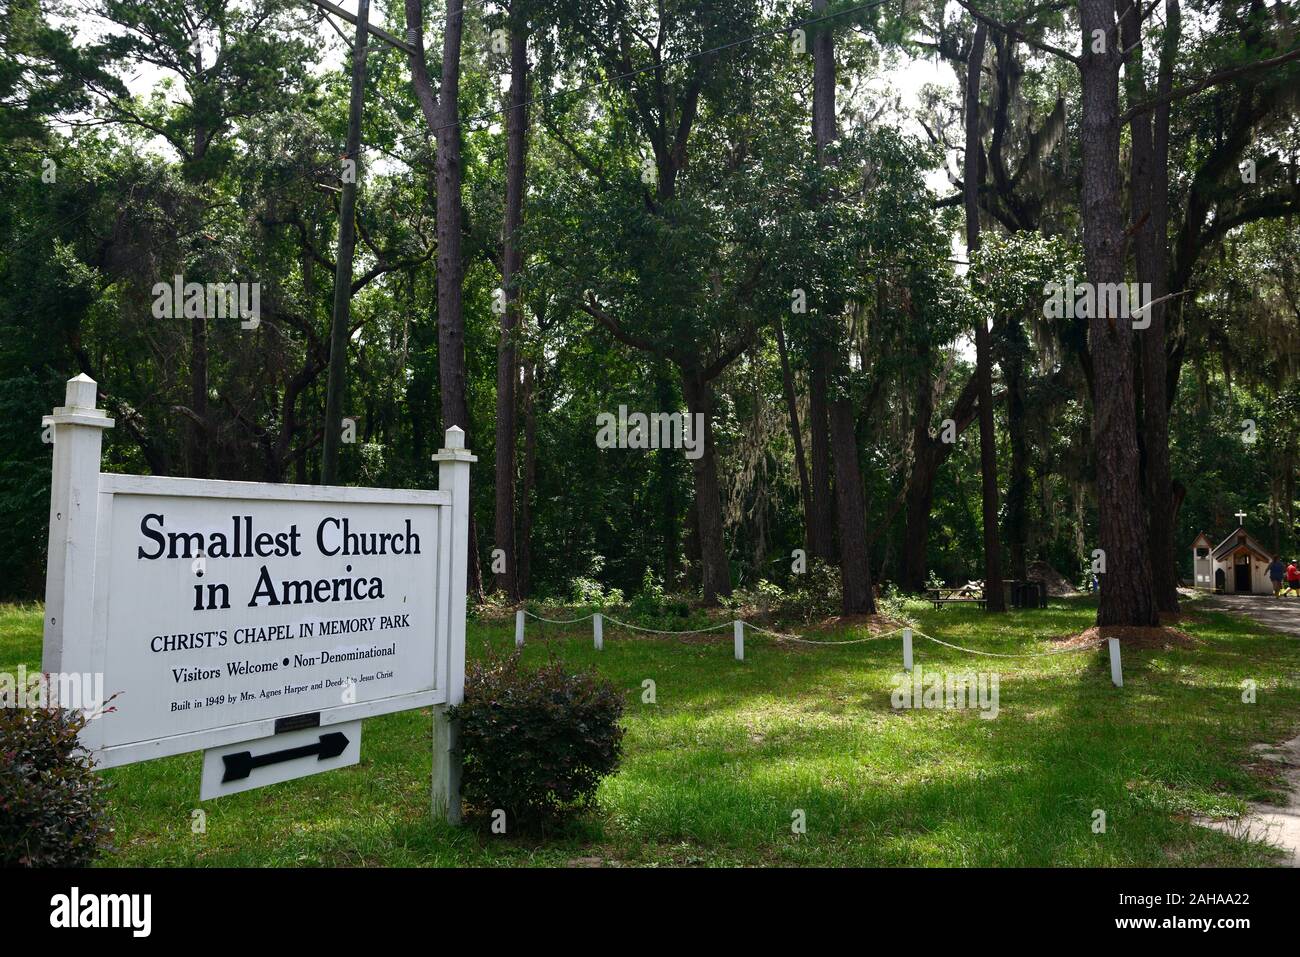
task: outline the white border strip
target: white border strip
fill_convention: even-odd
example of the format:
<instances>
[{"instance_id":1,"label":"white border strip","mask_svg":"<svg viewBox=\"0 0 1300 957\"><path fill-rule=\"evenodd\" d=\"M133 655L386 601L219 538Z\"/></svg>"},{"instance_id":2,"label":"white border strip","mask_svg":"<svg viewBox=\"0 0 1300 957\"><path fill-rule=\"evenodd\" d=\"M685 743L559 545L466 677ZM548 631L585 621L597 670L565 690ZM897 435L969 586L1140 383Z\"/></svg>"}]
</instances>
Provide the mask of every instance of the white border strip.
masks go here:
<instances>
[{"instance_id":1,"label":"white border strip","mask_svg":"<svg viewBox=\"0 0 1300 957\"><path fill-rule=\"evenodd\" d=\"M421 489L391 489L230 481L154 476L142 476L100 472L99 491L104 494L121 494L309 502L334 502L352 504L393 504L451 506L452 497L450 491Z\"/></svg>"}]
</instances>

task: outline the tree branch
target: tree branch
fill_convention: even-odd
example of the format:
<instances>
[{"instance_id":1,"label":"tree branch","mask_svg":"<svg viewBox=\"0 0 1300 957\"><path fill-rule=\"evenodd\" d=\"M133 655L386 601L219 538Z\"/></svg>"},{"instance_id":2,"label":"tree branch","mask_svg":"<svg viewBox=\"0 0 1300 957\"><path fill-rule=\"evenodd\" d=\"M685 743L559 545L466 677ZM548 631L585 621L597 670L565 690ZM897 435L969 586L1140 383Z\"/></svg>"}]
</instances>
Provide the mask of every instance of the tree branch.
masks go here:
<instances>
[{"instance_id":1,"label":"tree branch","mask_svg":"<svg viewBox=\"0 0 1300 957\"><path fill-rule=\"evenodd\" d=\"M957 0L960 6L967 10L974 18L981 21L1004 34L1015 38L1038 50L1057 56L1081 66L1081 58L1063 49L1032 38L1010 26L993 19L978 11L966 0Z\"/></svg>"},{"instance_id":2,"label":"tree branch","mask_svg":"<svg viewBox=\"0 0 1300 957\"><path fill-rule=\"evenodd\" d=\"M1132 107L1120 116L1120 126L1127 124L1134 116L1152 109L1164 103L1170 103L1193 95L1218 84L1247 75L1253 72L1300 60L1300 46L1287 53L1251 64L1246 64L1215 73L1195 83L1177 88Z\"/></svg>"}]
</instances>

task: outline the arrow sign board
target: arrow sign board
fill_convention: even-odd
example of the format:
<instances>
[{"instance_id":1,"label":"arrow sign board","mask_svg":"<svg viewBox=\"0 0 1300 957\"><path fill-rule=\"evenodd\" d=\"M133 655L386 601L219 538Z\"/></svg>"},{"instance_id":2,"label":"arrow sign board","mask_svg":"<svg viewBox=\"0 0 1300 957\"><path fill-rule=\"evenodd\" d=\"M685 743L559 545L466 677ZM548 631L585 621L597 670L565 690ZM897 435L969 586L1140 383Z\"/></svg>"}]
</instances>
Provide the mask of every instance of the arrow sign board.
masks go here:
<instances>
[{"instance_id":1,"label":"arrow sign board","mask_svg":"<svg viewBox=\"0 0 1300 957\"><path fill-rule=\"evenodd\" d=\"M201 800L208 800L359 763L361 721L328 726L307 728L207 750L204 755L200 795Z\"/></svg>"}]
</instances>

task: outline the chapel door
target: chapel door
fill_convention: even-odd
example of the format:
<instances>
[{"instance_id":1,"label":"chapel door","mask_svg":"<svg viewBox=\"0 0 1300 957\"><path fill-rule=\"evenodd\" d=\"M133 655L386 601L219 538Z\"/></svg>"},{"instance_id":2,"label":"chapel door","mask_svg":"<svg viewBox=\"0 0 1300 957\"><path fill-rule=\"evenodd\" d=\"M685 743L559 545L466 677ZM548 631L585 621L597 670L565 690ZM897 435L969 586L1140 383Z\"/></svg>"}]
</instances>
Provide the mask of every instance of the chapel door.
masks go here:
<instances>
[{"instance_id":1,"label":"chapel door","mask_svg":"<svg viewBox=\"0 0 1300 957\"><path fill-rule=\"evenodd\" d=\"M1251 558L1249 554L1237 556L1235 560L1235 574L1234 591L1238 593L1248 593L1252 592L1251 581Z\"/></svg>"}]
</instances>

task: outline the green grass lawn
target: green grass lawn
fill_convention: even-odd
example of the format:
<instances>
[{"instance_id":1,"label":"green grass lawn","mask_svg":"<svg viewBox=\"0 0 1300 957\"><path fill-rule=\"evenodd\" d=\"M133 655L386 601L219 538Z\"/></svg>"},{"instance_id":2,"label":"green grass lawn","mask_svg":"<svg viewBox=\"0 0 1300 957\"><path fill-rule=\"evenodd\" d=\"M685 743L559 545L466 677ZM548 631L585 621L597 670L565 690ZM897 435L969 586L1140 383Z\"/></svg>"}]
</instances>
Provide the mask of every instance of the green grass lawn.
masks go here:
<instances>
[{"instance_id":1,"label":"green grass lawn","mask_svg":"<svg viewBox=\"0 0 1300 957\"><path fill-rule=\"evenodd\" d=\"M1276 767L1252 760L1250 744L1289 738L1300 724L1300 642L1193 604L1193 618L1179 625L1202 642L1196 649L1125 651L1125 688L1111 686L1104 650L1016 660L973 657L917 639L917 660L927 669L998 672L1000 715L985 721L975 711L893 710L891 677L901 670L901 641L889 639L842 647L792 647L749 635L745 663L734 662L729 631L705 642L633 637L607 624L603 653L592 649L589 625L563 629L530 621L527 660L556 656L576 665L594 664L627 693L625 761L600 789L600 808L565 832L545 839L492 835L483 825L455 829L430 820L430 714L427 709L366 720L360 765L201 804L197 753L108 771L118 848L103 861L111 865L749 865L1134 866L1269 865L1271 849L1192 824L1192 815L1239 815L1248 800L1277 800ZM998 617L959 607L917 612L921 630L950 642L1003 654L1049 650L1047 640L1091 625L1095 607L1080 599ZM40 664L40 606L0 606L0 671ZM513 621L470 622L469 656L513 645ZM1244 705L1240 686L1248 678L1257 683L1258 702ZM655 682L656 704L641 703L644 680ZM1106 813L1106 833L1093 833L1093 810ZM192 822L198 808L206 813L206 833L194 833ZM795 811L803 811L807 833L791 833ZM821 633L828 641L858 636L846 630Z\"/></svg>"}]
</instances>

